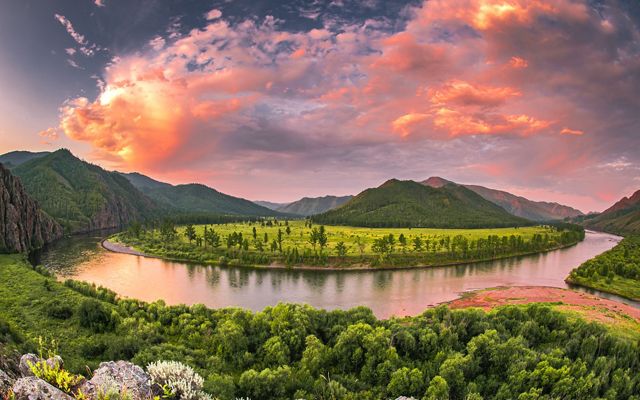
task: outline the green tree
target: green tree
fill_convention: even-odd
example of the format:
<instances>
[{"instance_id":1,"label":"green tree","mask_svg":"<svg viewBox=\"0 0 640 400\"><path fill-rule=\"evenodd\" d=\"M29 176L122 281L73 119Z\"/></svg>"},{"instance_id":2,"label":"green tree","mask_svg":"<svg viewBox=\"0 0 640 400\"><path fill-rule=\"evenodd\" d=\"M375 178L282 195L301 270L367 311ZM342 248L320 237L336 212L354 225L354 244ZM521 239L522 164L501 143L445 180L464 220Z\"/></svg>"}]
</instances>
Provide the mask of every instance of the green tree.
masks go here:
<instances>
[{"instance_id":1,"label":"green tree","mask_svg":"<svg viewBox=\"0 0 640 400\"><path fill-rule=\"evenodd\" d=\"M339 241L336 245L335 247L338 257L345 259L348 250L347 247L343 241Z\"/></svg>"},{"instance_id":2,"label":"green tree","mask_svg":"<svg viewBox=\"0 0 640 400\"><path fill-rule=\"evenodd\" d=\"M449 400L449 387L446 380L437 374L430 382L426 394L424 398L426 400Z\"/></svg>"},{"instance_id":3,"label":"green tree","mask_svg":"<svg viewBox=\"0 0 640 400\"><path fill-rule=\"evenodd\" d=\"M196 237L196 232L195 227L191 224L190 224L185 227L184 237L185 236L189 242L190 244Z\"/></svg>"}]
</instances>

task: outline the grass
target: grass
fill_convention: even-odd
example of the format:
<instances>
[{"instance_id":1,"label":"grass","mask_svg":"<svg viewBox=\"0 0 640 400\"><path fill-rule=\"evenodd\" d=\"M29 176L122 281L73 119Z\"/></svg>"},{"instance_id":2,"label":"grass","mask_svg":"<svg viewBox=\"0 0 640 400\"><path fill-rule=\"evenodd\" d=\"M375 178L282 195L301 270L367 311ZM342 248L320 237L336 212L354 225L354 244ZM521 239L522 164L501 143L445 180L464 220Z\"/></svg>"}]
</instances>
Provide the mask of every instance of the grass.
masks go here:
<instances>
[{"instance_id":1,"label":"grass","mask_svg":"<svg viewBox=\"0 0 640 400\"><path fill-rule=\"evenodd\" d=\"M241 222L206 226L213 229L221 236L221 246L216 249L196 245L196 241L189 242L185 235L185 226L177 227L177 237L172 243L160 241L160 235L157 231L144 233L138 239L123 233L112 238L147 254L161 257L216 264L221 256L231 260L236 259L240 265L260 265L276 263L290 265L307 266L311 265L339 267L396 266L432 266L493 259L549 250L577 242L578 238L568 243L563 242L562 231L550 226L541 226L510 228L474 229L392 228L373 228L342 226L326 226L327 244L319 258L320 248L310 243L311 231L319 226L299 221L277 222L273 227L263 223ZM393 251L383 254L374 252L373 242L392 234L396 242ZM249 242L246 250L237 245L227 250L226 237L238 232ZM451 246L455 237L466 239L470 247L467 251ZM270 247L278 235L278 231L283 232L282 251L271 251ZM520 240L522 244L501 246L498 242L512 238ZM196 225L195 229L197 236L203 237L205 225ZM536 236L549 238L545 243L531 244ZM422 247L419 251L414 248L414 240L418 236L422 242ZM340 255L337 247L340 242L344 243L345 253ZM478 243L486 243L482 250L474 249ZM288 253L294 251L298 257L288 257ZM400 241L402 235L407 243L403 246ZM259 248L256 242L260 242L263 248Z\"/></svg>"}]
</instances>

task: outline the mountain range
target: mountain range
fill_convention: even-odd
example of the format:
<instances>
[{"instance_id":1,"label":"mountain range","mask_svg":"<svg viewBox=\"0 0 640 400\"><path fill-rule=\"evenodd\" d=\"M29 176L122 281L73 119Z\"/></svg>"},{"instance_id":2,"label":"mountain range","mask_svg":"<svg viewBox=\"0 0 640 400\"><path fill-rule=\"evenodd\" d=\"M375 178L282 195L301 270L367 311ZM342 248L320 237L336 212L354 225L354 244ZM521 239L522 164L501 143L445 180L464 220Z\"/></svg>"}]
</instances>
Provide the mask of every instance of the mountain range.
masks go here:
<instances>
[{"instance_id":1,"label":"mountain range","mask_svg":"<svg viewBox=\"0 0 640 400\"><path fill-rule=\"evenodd\" d=\"M640 190L639 190L629 197L624 197L606 210L599 214L585 216L585 217L575 222L583 223L587 228L623 235L635 233L640 233Z\"/></svg>"},{"instance_id":2,"label":"mountain range","mask_svg":"<svg viewBox=\"0 0 640 400\"><path fill-rule=\"evenodd\" d=\"M158 181L138 173L126 174L109 171L79 159L65 148L54 152L31 153L27 152L13 152L0 156L0 163L7 163L12 166L11 171L14 175L19 177L27 193L36 200L45 212L61 224L67 233L76 233L107 228L121 227L135 220L141 220L169 215L173 216L191 213L205 213L219 215L258 216L274 216L282 214L243 199L224 194L201 184L173 185Z\"/></svg>"},{"instance_id":3,"label":"mountain range","mask_svg":"<svg viewBox=\"0 0 640 400\"><path fill-rule=\"evenodd\" d=\"M534 201L503 191L492 189L477 185L461 185L473 191L487 200L498 205L511 214L520 217L539 222L557 220L584 215L581 211L571 207L551 202ZM421 183L436 188L449 184L458 184L439 177L431 177Z\"/></svg>"},{"instance_id":4,"label":"mountain range","mask_svg":"<svg viewBox=\"0 0 640 400\"><path fill-rule=\"evenodd\" d=\"M392 179L378 187L365 190L340 207L312 217L316 223L375 227L419 227L442 228L476 228L516 226L527 225L533 222L510 214L501 207L486 200L474 192L460 185L446 183L438 188L412 181L403 181Z\"/></svg>"},{"instance_id":5,"label":"mountain range","mask_svg":"<svg viewBox=\"0 0 640 400\"><path fill-rule=\"evenodd\" d=\"M254 203L259 204L276 211L287 214L303 216L309 216L319 214L338 207L352 199L354 196L338 196L326 195L328 196L316 197L303 197L302 199L289 203L276 203L264 201L257 201Z\"/></svg>"}]
</instances>

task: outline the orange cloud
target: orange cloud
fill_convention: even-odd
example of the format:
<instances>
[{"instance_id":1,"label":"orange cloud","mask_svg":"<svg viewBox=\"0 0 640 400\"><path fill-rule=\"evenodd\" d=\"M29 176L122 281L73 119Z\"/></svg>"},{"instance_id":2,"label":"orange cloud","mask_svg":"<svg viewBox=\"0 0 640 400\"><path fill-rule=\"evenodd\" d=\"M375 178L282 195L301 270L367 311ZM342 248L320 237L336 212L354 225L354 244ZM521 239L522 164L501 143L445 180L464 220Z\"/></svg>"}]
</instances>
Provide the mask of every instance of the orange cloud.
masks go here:
<instances>
[{"instance_id":1,"label":"orange cloud","mask_svg":"<svg viewBox=\"0 0 640 400\"><path fill-rule=\"evenodd\" d=\"M528 66L528 61L520 57L513 56L509 61L510 66L516 69L520 69L527 68Z\"/></svg>"},{"instance_id":2,"label":"orange cloud","mask_svg":"<svg viewBox=\"0 0 640 400\"><path fill-rule=\"evenodd\" d=\"M519 90L509 87L494 87L475 85L459 80L453 80L439 88L434 89L429 92L430 101L437 104L456 104L464 106L470 105L474 105L486 107L495 107L505 103L510 98L521 96L522 94Z\"/></svg>"},{"instance_id":3,"label":"orange cloud","mask_svg":"<svg viewBox=\"0 0 640 400\"><path fill-rule=\"evenodd\" d=\"M584 131L571 129L564 127L560 132L560 134L565 135L575 135L579 136L584 134Z\"/></svg>"},{"instance_id":4,"label":"orange cloud","mask_svg":"<svg viewBox=\"0 0 640 400\"><path fill-rule=\"evenodd\" d=\"M400 133L403 138L409 135L415 126L429 118L429 114L414 113L410 113L402 116L396 119L392 123L392 127L394 131Z\"/></svg>"}]
</instances>

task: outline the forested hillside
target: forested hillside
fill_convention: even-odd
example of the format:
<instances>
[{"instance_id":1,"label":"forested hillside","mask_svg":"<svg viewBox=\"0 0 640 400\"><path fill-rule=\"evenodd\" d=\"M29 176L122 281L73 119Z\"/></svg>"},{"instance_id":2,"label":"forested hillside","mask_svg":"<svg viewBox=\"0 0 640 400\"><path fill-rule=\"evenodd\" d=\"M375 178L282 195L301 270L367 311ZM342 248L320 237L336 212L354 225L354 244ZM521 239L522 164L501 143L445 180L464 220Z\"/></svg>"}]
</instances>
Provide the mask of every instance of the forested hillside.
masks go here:
<instances>
[{"instance_id":1,"label":"forested hillside","mask_svg":"<svg viewBox=\"0 0 640 400\"><path fill-rule=\"evenodd\" d=\"M336 208L344 204L353 198L353 196L331 196L326 196L313 198L305 197L299 200L277 208L276 210L283 213L306 216L316 215Z\"/></svg>"},{"instance_id":2,"label":"forested hillside","mask_svg":"<svg viewBox=\"0 0 640 400\"><path fill-rule=\"evenodd\" d=\"M376 400L407 396L423 399L633 399L640 391L640 351L638 341L624 338L604 327L542 305L507 306L488 313L475 309L453 311L443 306L425 311L422 315L388 320L377 320L369 309L361 307L346 311L324 311L301 305L281 304L256 313L240 309L209 309L203 306L167 306L161 302L149 304L130 299L118 300L113 293L75 282L62 284L33 270L16 256L0 256L0 341L10 342L22 350L35 348L33 339L44 332L55 341L68 369L77 373L86 373L85 365L94 370L100 361L114 359L132 360L142 366L158 360L175 360L191 365L204 377L204 391L224 400L240 397L256 399L331 399ZM31 304L27 308L16 304Z\"/></svg>"},{"instance_id":3,"label":"forested hillside","mask_svg":"<svg viewBox=\"0 0 640 400\"><path fill-rule=\"evenodd\" d=\"M470 190L458 185L452 184L437 188L426 186L417 182L392 179L377 188L367 189L342 206L311 218L317 223L377 227L414 227L459 228L503 227L532 224L528 220L513 216L500 207L486 200Z\"/></svg>"},{"instance_id":4,"label":"forested hillside","mask_svg":"<svg viewBox=\"0 0 640 400\"><path fill-rule=\"evenodd\" d=\"M15 168L12 172L20 177L29 195L38 201L44 210L62 224L67 233L122 226L134 220L141 220L155 215L158 210L155 204L140 192L118 173L106 171L98 166L83 161L73 156L68 150L63 149L41 157L32 159Z\"/></svg>"}]
</instances>

